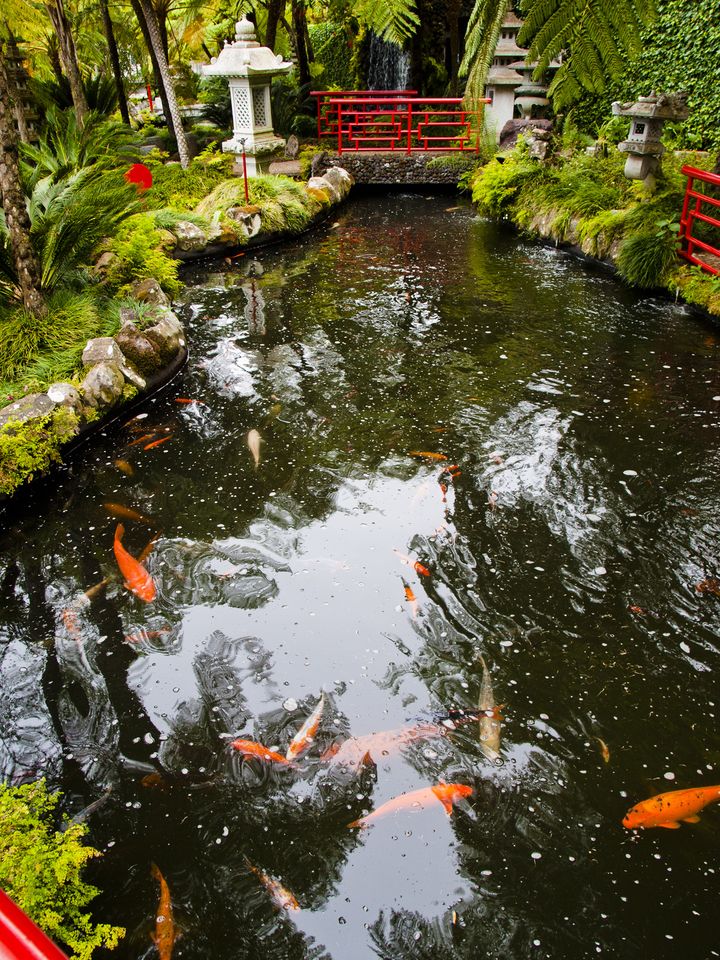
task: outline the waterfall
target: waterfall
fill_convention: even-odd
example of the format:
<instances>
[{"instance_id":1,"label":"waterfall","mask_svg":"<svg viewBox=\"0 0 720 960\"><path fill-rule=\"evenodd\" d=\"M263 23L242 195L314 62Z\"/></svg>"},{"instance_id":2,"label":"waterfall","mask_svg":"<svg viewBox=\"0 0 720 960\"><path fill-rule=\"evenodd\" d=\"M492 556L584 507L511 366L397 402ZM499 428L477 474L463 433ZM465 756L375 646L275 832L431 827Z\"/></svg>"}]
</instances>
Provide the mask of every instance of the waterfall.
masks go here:
<instances>
[{"instance_id":1,"label":"waterfall","mask_svg":"<svg viewBox=\"0 0 720 960\"><path fill-rule=\"evenodd\" d=\"M368 76L368 90L399 90L407 88L410 76L410 59L407 51L396 45L387 42L372 33L370 41Z\"/></svg>"}]
</instances>

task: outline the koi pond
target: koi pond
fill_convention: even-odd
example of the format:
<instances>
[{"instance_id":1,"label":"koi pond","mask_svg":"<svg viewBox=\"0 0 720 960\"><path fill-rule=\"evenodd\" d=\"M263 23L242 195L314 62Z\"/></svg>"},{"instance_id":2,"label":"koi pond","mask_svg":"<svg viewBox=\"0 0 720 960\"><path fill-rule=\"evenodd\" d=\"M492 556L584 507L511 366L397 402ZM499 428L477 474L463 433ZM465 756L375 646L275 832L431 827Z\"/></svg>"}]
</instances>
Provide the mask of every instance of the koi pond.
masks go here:
<instances>
[{"instance_id":1,"label":"koi pond","mask_svg":"<svg viewBox=\"0 0 720 960\"><path fill-rule=\"evenodd\" d=\"M359 195L330 222L296 243L194 268L180 309L192 345L189 365L165 392L91 440L51 483L5 513L0 576L1 774L12 784L45 777L105 856L92 865L96 918L127 927L117 958L166 957L198 958L529 958L718 956L720 810L712 804L678 829L628 829L621 823L630 807L661 792L720 784L719 670L720 335L676 304L625 288L608 275L486 222L455 196ZM144 562L157 591L150 603L125 588L112 551L119 516L128 553Z\"/></svg>"}]
</instances>

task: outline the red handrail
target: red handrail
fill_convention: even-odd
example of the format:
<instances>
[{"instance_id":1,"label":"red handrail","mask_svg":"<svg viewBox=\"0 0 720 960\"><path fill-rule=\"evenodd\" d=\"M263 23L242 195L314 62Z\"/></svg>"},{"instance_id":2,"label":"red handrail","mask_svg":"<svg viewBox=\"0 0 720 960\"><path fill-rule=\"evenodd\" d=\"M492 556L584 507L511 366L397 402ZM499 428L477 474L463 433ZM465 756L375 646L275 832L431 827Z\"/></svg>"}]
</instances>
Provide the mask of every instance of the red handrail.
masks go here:
<instances>
[{"instance_id":1,"label":"red handrail","mask_svg":"<svg viewBox=\"0 0 720 960\"><path fill-rule=\"evenodd\" d=\"M720 208L720 199L708 195L695 187L695 181L698 180L720 188L720 176L685 164L681 170L688 178L681 216L679 237L681 245L679 255L691 263L716 276L720 276L720 249L694 236L691 231L696 220L720 229L720 219L702 211L703 204L707 204L712 208ZM696 248L716 259L715 265L700 258L694 252ZM691 210L691 200L695 201Z\"/></svg>"},{"instance_id":2,"label":"red handrail","mask_svg":"<svg viewBox=\"0 0 720 960\"><path fill-rule=\"evenodd\" d=\"M328 93L319 107L318 122L318 136L333 136L336 140L338 155L347 152L456 152L479 151L482 126L482 105L491 101L484 99L478 100L477 109L467 109L460 98L409 96L378 96L375 90L360 96L348 96L342 91Z\"/></svg>"},{"instance_id":3,"label":"red handrail","mask_svg":"<svg viewBox=\"0 0 720 960\"><path fill-rule=\"evenodd\" d=\"M371 91L367 90L353 91L311 91L310 96L316 97L317 123L317 131L318 139L322 138L323 134L333 134L331 111L322 111L329 98L346 98L371 95L376 102L399 96L411 96L416 94L417 90L403 89L401 90L381 90ZM323 121L328 121L324 128Z\"/></svg>"},{"instance_id":4,"label":"red handrail","mask_svg":"<svg viewBox=\"0 0 720 960\"><path fill-rule=\"evenodd\" d=\"M67 960L66 956L57 946L4 892L0 891L0 960Z\"/></svg>"}]
</instances>

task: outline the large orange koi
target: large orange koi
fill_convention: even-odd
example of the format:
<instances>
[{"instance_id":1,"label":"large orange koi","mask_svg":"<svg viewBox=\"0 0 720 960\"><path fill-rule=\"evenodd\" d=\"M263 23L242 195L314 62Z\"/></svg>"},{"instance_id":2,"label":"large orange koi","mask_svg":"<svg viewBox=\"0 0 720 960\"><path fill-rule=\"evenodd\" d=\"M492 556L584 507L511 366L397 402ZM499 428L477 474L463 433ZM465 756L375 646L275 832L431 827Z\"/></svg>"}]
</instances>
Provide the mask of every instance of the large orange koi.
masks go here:
<instances>
[{"instance_id":1,"label":"large orange koi","mask_svg":"<svg viewBox=\"0 0 720 960\"><path fill-rule=\"evenodd\" d=\"M681 821L689 823L699 822L698 812L707 805L720 799L720 785L713 786L676 790L660 794L639 803L629 810L622 822L625 827L629 829L660 827L671 829L678 829Z\"/></svg>"},{"instance_id":2,"label":"large orange koi","mask_svg":"<svg viewBox=\"0 0 720 960\"><path fill-rule=\"evenodd\" d=\"M121 540L124 535L124 528L122 524L117 524L113 547L118 566L125 579L125 587L147 602L154 600L156 596L155 584L147 571L140 562L131 556L122 545Z\"/></svg>"},{"instance_id":3,"label":"large orange koi","mask_svg":"<svg viewBox=\"0 0 720 960\"><path fill-rule=\"evenodd\" d=\"M365 828L372 821L401 810L416 809L424 809L430 806L442 805L449 817L452 813L453 804L473 794L473 788L469 786L460 784L439 784L405 793L388 801L370 814L348 824L349 828L356 827Z\"/></svg>"},{"instance_id":4,"label":"large orange koi","mask_svg":"<svg viewBox=\"0 0 720 960\"><path fill-rule=\"evenodd\" d=\"M176 933L169 887L157 865L153 863L151 867L152 876L160 884L160 898L158 903L155 930L152 938L161 960L170 960L176 938Z\"/></svg>"}]
</instances>

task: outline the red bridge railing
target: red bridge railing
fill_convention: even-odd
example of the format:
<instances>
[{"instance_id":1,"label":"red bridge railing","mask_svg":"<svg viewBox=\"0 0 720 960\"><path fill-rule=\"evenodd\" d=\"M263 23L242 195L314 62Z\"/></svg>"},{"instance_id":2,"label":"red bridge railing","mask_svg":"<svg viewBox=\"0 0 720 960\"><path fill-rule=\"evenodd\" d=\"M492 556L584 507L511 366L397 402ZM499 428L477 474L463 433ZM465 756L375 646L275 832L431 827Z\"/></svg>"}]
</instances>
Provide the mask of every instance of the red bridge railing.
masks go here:
<instances>
[{"instance_id":1,"label":"red bridge railing","mask_svg":"<svg viewBox=\"0 0 720 960\"><path fill-rule=\"evenodd\" d=\"M346 152L402 152L406 153L436 151L446 152L467 151L479 152L482 130L482 108L490 100L479 100L477 109L467 110L461 98L432 98L416 96L413 91L343 91L339 92L313 92L317 100L318 138L332 138L339 154Z\"/></svg>"},{"instance_id":2,"label":"red bridge railing","mask_svg":"<svg viewBox=\"0 0 720 960\"><path fill-rule=\"evenodd\" d=\"M698 222L720 229L720 219L710 214L720 209L720 198L710 196L694 185L696 180L720 188L720 176L686 165L681 169L688 179L680 222L679 238L681 245L678 255L716 276L720 275L720 249L693 235L693 227ZM708 212L703 212L704 204L708 205Z\"/></svg>"},{"instance_id":3,"label":"red bridge railing","mask_svg":"<svg viewBox=\"0 0 720 960\"><path fill-rule=\"evenodd\" d=\"M67 960L66 956L4 892L0 891L0 959L5 960Z\"/></svg>"}]
</instances>

